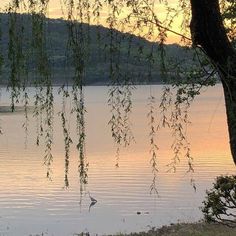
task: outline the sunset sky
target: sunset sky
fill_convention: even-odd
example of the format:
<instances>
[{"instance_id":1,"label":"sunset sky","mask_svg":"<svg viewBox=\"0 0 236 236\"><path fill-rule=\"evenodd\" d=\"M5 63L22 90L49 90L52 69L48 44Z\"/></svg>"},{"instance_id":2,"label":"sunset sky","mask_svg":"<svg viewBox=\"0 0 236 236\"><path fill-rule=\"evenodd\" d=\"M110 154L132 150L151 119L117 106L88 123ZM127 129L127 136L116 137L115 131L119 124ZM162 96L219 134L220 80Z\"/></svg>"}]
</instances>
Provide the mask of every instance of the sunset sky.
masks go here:
<instances>
[{"instance_id":1,"label":"sunset sky","mask_svg":"<svg viewBox=\"0 0 236 236\"><path fill-rule=\"evenodd\" d=\"M66 12L64 8L64 16L62 12L62 8L61 4L62 0L50 0L48 11L48 15L46 15L50 18L62 18L60 17L66 18ZM166 17L167 12L166 7L157 0L155 4L155 13L161 21ZM181 32L180 26L182 21L182 17L178 15L178 18L177 16L172 24L172 28L171 29L177 32ZM180 38L179 36L172 33L168 33L168 38L167 43L178 43L180 42ZM105 27L106 25L106 14L108 11L105 7L101 16L101 25L102 23ZM173 9L177 9L178 5L178 1L176 0L169 0L169 7ZM10 0L1 0L0 6L3 10L9 4ZM124 14L125 16L125 11Z\"/></svg>"}]
</instances>

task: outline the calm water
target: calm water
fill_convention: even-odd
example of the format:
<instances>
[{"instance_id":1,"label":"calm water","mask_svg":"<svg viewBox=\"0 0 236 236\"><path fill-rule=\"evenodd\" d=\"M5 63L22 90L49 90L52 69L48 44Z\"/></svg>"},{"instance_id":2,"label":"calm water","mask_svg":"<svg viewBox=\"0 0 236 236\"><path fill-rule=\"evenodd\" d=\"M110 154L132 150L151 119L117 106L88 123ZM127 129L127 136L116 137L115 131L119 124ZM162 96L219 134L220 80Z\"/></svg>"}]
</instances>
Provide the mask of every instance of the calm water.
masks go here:
<instances>
[{"instance_id":1,"label":"calm water","mask_svg":"<svg viewBox=\"0 0 236 236\"><path fill-rule=\"evenodd\" d=\"M167 130L160 131L157 140L160 148L158 152L158 166L159 172L156 179L158 194L150 194L150 188L153 178L153 174L150 165L150 148L148 136L148 98L150 90L150 86L139 86L134 92L133 100L132 127L136 142L128 148L121 150L119 164L119 168L115 168L116 160L115 148L107 125L110 115L107 103L107 87L89 87L85 88L86 113L86 158L89 163L88 172L88 183L85 187L98 202L89 209L90 201L88 194L81 193L78 169L78 155L75 142L71 147L68 180L69 178L69 188L64 187L64 156L63 134L59 117L55 115L53 157L51 180L46 179L47 168L43 165L44 148L35 146L36 133L36 126L35 121L30 113L29 133L27 145L25 143L25 135L22 125L24 121L24 114L21 112L1 114L1 123L4 133L0 138L0 235L26 236L45 233L47 235L65 236L87 231L98 234L147 230L152 226L160 227L165 224L179 222L193 222L203 218L199 208L204 198L205 190L209 188L217 175L226 174L235 174L235 167L230 156L224 104L221 87L217 86L206 90L196 100L190 110L191 123L188 129L192 155L194 159L194 174L187 174L187 163L184 157L178 165L176 173L169 173L166 165L171 161L173 154L170 148L172 142L171 133ZM72 139L75 135L73 131L75 126L73 119L68 116ZM153 86L152 91L158 98L161 93L161 86ZM4 91L1 98L1 105L9 105L7 101L8 95ZM61 101L59 95L56 99L55 114L60 110ZM191 178L195 180L196 192L190 183Z\"/></svg>"}]
</instances>

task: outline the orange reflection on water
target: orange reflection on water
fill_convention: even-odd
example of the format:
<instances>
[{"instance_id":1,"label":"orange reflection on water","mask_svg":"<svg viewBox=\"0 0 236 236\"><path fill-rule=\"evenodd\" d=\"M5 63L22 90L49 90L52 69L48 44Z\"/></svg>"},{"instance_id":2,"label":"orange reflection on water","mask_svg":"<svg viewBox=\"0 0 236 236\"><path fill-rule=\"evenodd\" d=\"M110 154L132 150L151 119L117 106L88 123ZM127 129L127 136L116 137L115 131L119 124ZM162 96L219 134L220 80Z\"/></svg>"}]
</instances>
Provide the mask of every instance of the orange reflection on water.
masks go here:
<instances>
[{"instance_id":1,"label":"orange reflection on water","mask_svg":"<svg viewBox=\"0 0 236 236\"><path fill-rule=\"evenodd\" d=\"M158 194L150 194L150 187L153 183L154 174L150 162L150 142L148 121L147 117L148 109L146 105L150 90L150 86L138 86L134 93L132 119L132 127L136 142L127 148L121 148L119 159L119 168L115 167L116 162L115 147L107 124L110 116L109 108L107 106L107 87L85 87L85 93L87 114L86 115L86 157L85 161L89 163L88 170L88 184L83 185L82 202L81 201L81 184L79 170L79 157L75 142L71 145L68 175L69 186L65 189L65 160L63 134L59 115L54 117L54 145L52 151L54 157L51 168L51 180L46 178L47 167L43 163L44 150L43 141L41 147L36 147L35 123L30 113L30 122L27 148L25 149L25 135L21 127L24 120L23 113L2 114L1 117L4 134L0 136L0 207L2 211L3 218L13 217L22 224L21 219L26 218L25 222L30 222L39 217L46 219L53 224L58 224L56 228L52 228L53 232L61 227L69 232L72 226L68 222L78 225L92 225L88 209L90 202L88 197L85 193L89 190L98 203L92 208L97 214L96 221L110 219L111 213L115 213L120 217L128 216L134 219L137 211L149 212L149 223L155 219L160 219L161 224L167 224L170 220L166 215L171 215L171 223L180 218L184 221L200 219L199 207L204 197L206 188L210 188L216 176L224 174L235 174L235 166L230 154L224 104L221 86L217 86L209 89L195 100L191 107L189 115L192 123L188 127L188 135L193 159L194 173L188 173L188 162L182 150L182 156L176 166L176 173L167 172L169 163L173 157L173 152L170 147L173 141L171 133L168 129L162 129L157 133L156 140L159 149L157 153L157 163L158 171L155 184ZM74 118L69 118L72 139L76 140ZM60 109L60 97L55 96L55 115ZM161 86L153 86L153 92L158 98L161 94ZM59 225L58 217L66 221L63 225ZM191 179L196 185L196 193L191 184ZM29 228L29 232L21 235L31 234L33 228ZM40 222L36 224L45 227ZM111 223L111 232L114 228Z\"/></svg>"}]
</instances>

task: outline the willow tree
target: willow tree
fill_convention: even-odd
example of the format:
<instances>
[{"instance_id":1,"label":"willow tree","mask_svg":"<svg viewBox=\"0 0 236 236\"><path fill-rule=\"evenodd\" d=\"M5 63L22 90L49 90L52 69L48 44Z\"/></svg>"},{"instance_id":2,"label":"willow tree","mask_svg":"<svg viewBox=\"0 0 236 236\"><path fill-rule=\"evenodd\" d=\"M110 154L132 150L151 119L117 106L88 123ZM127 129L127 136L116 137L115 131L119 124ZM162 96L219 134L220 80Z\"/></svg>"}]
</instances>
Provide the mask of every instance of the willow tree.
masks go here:
<instances>
[{"instance_id":1,"label":"willow tree","mask_svg":"<svg viewBox=\"0 0 236 236\"><path fill-rule=\"evenodd\" d=\"M97 35L95 39L98 43L97 53L99 57L101 51L105 52L108 64L107 68L110 80L110 86L108 104L111 109L111 118L109 124L111 128L113 138L117 145L117 154L121 145L127 146L133 139L129 117L132 110L132 91L134 83L133 78L138 75L143 79L152 80L154 67L158 67L164 76L164 81L171 82L175 90L171 91L169 87L165 85L160 105L162 117L158 122L155 115L156 103L155 96L151 93L148 102L150 110L148 114L150 129L151 163L155 180L157 169L157 158L156 131L162 126L169 126L175 139L172 145L174 156L171 168L175 166L180 154L180 149L184 147L190 170L192 170L190 148L183 129L183 123L188 123L188 109L195 96L199 94L202 87L215 84L216 78L220 77L224 92L231 150L234 162L236 163L236 58L234 45L235 39L235 26L236 4L234 0L221 1L217 0L182 0L176 1L175 8L171 5L174 1L158 0L62 0L61 6L67 27L68 37L67 46L69 58L68 62L73 68L73 79L72 94L70 95L65 83L60 89L63 99L63 106L61 116L65 145L65 185L68 185L69 149L72 141L70 137L65 112L66 99L71 95L74 105L72 111L76 118L78 138L77 145L80 160L79 169L82 183L87 183L87 165L84 160L85 127L85 111L83 87L86 77L86 65L90 63L90 48L92 39L90 35L91 25L95 25L97 29ZM29 77L33 77L33 84L36 88L34 115L37 120L37 145L41 136L45 135L45 163L48 167L48 176L52 159L51 149L52 143L53 102L52 83L52 76L48 49L49 21L47 17L50 0L12 0L5 9L9 17L9 32L7 52L2 52L8 57L6 61L9 66L9 74L8 85L11 89L12 110L18 100L22 88L25 105L26 121L24 125L27 132L27 107L29 98L27 94L27 86L29 82ZM166 57L165 46L169 33L178 35L182 43L194 52L193 63L184 64ZM145 73L137 74L130 62L133 57L138 63L145 66ZM177 32L171 27L178 17L182 19L181 32ZM153 42L149 48L144 48L145 44L141 45L133 35ZM101 31L101 24L105 25L108 29L105 36ZM170 106L175 107L167 119L167 111ZM30 28L25 28L24 23L30 19ZM18 13L28 13L26 18ZM0 65L4 64L3 60L0 56ZM43 112L47 122L43 122ZM121 57L125 50L126 57ZM120 62L125 59L125 66ZM162 14L164 8L167 15ZM176 94L173 101L172 94ZM122 38L120 32L124 33ZM4 34L0 35L4 38Z\"/></svg>"}]
</instances>

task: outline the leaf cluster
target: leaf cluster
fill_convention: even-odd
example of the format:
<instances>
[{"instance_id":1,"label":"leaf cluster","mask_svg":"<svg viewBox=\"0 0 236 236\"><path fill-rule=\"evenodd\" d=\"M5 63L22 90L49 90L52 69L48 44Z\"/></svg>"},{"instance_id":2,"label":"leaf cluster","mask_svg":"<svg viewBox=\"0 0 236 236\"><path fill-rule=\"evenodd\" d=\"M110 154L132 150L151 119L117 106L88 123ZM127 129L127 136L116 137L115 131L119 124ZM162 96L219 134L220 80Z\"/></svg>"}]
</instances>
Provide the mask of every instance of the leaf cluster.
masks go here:
<instances>
[{"instance_id":1,"label":"leaf cluster","mask_svg":"<svg viewBox=\"0 0 236 236\"><path fill-rule=\"evenodd\" d=\"M232 227L236 227L236 175L231 175L233 176L221 176L217 177L216 181L213 185L213 187L211 190L207 191L207 195L205 201L203 202L203 206L202 211L207 222L216 222L224 224Z\"/></svg>"},{"instance_id":2,"label":"leaf cluster","mask_svg":"<svg viewBox=\"0 0 236 236\"><path fill-rule=\"evenodd\" d=\"M232 41L232 42L235 46L236 40L236 1L232 0L226 0L225 6L226 5L225 9L223 10L222 17L226 22L226 29L229 36Z\"/></svg>"}]
</instances>

